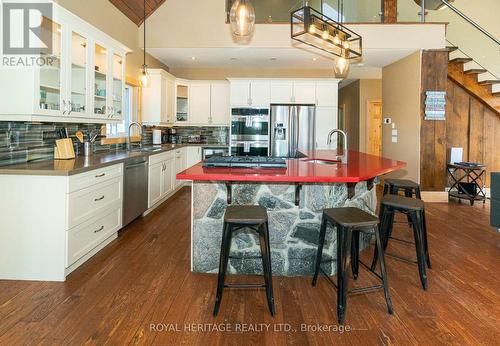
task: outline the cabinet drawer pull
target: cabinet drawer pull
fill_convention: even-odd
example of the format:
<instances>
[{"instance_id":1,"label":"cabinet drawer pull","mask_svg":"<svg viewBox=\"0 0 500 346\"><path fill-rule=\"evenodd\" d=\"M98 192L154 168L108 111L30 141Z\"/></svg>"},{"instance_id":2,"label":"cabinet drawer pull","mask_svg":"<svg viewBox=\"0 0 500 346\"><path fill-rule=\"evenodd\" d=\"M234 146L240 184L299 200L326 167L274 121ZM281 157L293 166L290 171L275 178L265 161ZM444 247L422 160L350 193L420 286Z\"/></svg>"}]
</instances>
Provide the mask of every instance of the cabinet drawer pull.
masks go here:
<instances>
[{"instance_id":1,"label":"cabinet drawer pull","mask_svg":"<svg viewBox=\"0 0 500 346\"><path fill-rule=\"evenodd\" d=\"M104 228L104 226L101 226L100 228L94 231L94 233L98 233L102 231Z\"/></svg>"},{"instance_id":2,"label":"cabinet drawer pull","mask_svg":"<svg viewBox=\"0 0 500 346\"><path fill-rule=\"evenodd\" d=\"M105 197L104 195L98 198L94 199L95 202L103 200Z\"/></svg>"},{"instance_id":3,"label":"cabinet drawer pull","mask_svg":"<svg viewBox=\"0 0 500 346\"><path fill-rule=\"evenodd\" d=\"M102 173L102 174L95 175L95 179L96 178L104 177L106 174L107 173Z\"/></svg>"}]
</instances>

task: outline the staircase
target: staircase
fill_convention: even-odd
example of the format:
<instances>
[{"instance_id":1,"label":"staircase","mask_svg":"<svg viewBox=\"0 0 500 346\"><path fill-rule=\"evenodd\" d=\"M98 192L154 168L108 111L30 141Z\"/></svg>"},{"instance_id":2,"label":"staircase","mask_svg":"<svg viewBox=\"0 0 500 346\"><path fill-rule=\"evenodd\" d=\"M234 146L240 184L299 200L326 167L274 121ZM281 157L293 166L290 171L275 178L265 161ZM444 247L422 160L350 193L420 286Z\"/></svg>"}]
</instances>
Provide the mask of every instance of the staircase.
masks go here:
<instances>
[{"instance_id":1,"label":"staircase","mask_svg":"<svg viewBox=\"0 0 500 346\"><path fill-rule=\"evenodd\" d=\"M466 54L458 47L454 45L447 46L449 53L448 77L460 85L500 115L500 78L488 71Z\"/></svg>"}]
</instances>

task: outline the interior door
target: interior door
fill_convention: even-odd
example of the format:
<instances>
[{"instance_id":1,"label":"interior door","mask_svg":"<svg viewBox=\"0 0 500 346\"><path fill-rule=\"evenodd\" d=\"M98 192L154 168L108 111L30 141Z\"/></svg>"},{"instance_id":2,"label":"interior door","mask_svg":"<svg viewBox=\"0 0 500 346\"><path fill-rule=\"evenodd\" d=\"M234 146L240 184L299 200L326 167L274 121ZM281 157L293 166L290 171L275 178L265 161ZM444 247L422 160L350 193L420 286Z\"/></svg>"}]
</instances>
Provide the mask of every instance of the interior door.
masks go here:
<instances>
[{"instance_id":1,"label":"interior door","mask_svg":"<svg viewBox=\"0 0 500 346\"><path fill-rule=\"evenodd\" d=\"M367 106L367 127L366 125L367 137L366 143L367 149L367 153L379 156L382 154L382 102L378 100L369 100Z\"/></svg>"}]
</instances>

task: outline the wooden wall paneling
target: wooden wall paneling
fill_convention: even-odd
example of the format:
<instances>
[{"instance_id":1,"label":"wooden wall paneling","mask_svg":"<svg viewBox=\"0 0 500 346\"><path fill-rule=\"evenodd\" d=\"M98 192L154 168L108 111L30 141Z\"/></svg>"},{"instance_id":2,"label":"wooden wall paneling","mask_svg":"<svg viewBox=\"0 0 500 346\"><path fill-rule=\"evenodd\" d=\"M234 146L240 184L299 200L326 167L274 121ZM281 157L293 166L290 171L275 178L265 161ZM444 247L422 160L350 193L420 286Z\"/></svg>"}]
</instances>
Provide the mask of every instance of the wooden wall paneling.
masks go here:
<instances>
[{"instance_id":1,"label":"wooden wall paneling","mask_svg":"<svg viewBox=\"0 0 500 346\"><path fill-rule=\"evenodd\" d=\"M490 172L500 172L500 117L494 112L488 108L484 108L484 138L483 142L484 148L484 162L487 166L487 170L488 174L486 181L486 185L489 186L490 180Z\"/></svg>"},{"instance_id":2,"label":"wooden wall paneling","mask_svg":"<svg viewBox=\"0 0 500 346\"><path fill-rule=\"evenodd\" d=\"M463 160L468 160L469 150L469 104L470 100L468 94L451 80L448 78L447 87L446 124L447 149L446 156L446 162L449 162L451 150L452 147L463 147Z\"/></svg>"},{"instance_id":3,"label":"wooden wall paneling","mask_svg":"<svg viewBox=\"0 0 500 346\"><path fill-rule=\"evenodd\" d=\"M484 108L475 98L470 98L470 102L469 115L470 119L469 134L469 156L468 154L469 161L474 162L484 163L484 135L485 131L484 126Z\"/></svg>"},{"instance_id":4,"label":"wooden wall paneling","mask_svg":"<svg viewBox=\"0 0 500 346\"><path fill-rule=\"evenodd\" d=\"M383 23L396 23L397 21L397 0L382 0L383 12Z\"/></svg>"},{"instance_id":5,"label":"wooden wall paneling","mask_svg":"<svg viewBox=\"0 0 500 346\"><path fill-rule=\"evenodd\" d=\"M433 91L446 90L447 85L448 51L444 50L426 50L422 51L421 74L421 124L420 135L421 139L420 158L420 183L423 190L430 191L443 191L447 182L445 173L446 171L447 146L446 141L446 122L442 121L436 121L424 120L425 114L425 91Z\"/></svg>"}]
</instances>

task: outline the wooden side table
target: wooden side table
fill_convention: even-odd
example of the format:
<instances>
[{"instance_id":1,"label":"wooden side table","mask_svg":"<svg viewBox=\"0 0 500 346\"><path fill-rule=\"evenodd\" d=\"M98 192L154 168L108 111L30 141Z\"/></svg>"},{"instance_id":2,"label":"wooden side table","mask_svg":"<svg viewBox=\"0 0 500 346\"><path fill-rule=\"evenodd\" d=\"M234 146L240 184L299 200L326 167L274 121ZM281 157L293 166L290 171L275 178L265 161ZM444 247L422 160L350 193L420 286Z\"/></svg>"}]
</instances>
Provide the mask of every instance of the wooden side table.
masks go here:
<instances>
[{"instance_id":1,"label":"wooden side table","mask_svg":"<svg viewBox=\"0 0 500 346\"><path fill-rule=\"evenodd\" d=\"M455 164L447 164L447 171L449 178L452 183L448 193L448 198L457 198L460 202L462 199L469 200L472 207L475 201L483 201L483 205L486 201L486 196L484 178L486 175L486 166L481 164L474 165L464 164ZM469 186L473 187L473 191L469 191L463 187L463 183L472 184Z\"/></svg>"}]
</instances>

